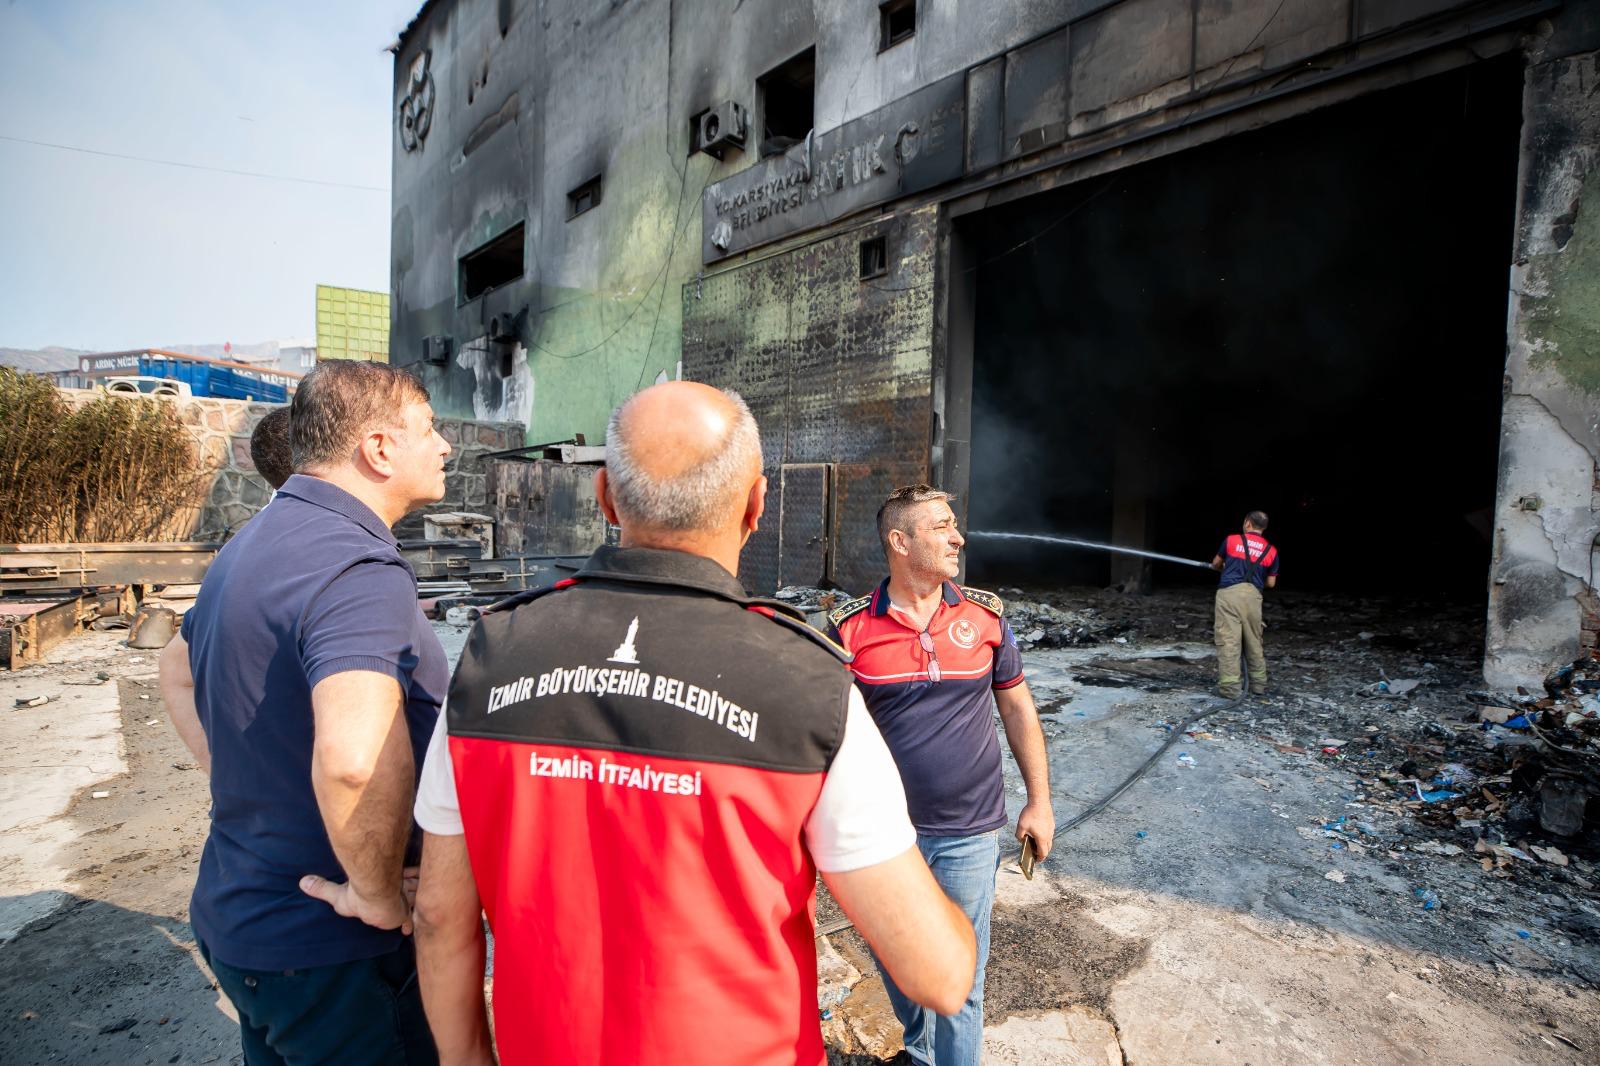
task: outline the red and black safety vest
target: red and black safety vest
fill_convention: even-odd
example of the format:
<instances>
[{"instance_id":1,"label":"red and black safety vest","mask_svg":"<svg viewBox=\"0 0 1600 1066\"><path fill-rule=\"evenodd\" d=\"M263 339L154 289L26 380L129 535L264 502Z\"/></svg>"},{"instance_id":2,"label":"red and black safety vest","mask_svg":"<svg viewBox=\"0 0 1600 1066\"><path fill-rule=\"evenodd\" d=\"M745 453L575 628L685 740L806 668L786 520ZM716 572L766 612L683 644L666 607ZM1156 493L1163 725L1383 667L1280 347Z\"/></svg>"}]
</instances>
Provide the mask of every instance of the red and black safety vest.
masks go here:
<instances>
[{"instance_id":1,"label":"red and black safety vest","mask_svg":"<svg viewBox=\"0 0 1600 1066\"><path fill-rule=\"evenodd\" d=\"M1226 537L1218 552L1223 561L1219 589L1248 582L1258 589L1264 589L1264 577L1278 575L1278 551L1259 533L1233 534Z\"/></svg>"},{"instance_id":2,"label":"red and black safety vest","mask_svg":"<svg viewBox=\"0 0 1600 1066\"><path fill-rule=\"evenodd\" d=\"M600 548L574 583L485 616L471 635L448 694L449 745L472 869L495 937L494 1006L497 1045L505 1063L822 1063L825 1057L817 1013L814 935L810 912L816 872L801 835L843 734L851 677L833 644L778 602L751 601L730 574L709 559L666 550Z\"/></svg>"}]
</instances>

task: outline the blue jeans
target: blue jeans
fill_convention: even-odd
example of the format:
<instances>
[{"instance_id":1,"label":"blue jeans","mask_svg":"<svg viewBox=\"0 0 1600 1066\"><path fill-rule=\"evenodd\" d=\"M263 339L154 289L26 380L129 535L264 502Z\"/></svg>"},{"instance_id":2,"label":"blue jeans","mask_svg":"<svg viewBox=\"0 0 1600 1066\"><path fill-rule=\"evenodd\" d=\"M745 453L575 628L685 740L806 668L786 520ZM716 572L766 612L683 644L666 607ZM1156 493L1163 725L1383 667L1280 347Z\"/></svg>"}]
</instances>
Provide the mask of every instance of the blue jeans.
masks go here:
<instances>
[{"instance_id":1,"label":"blue jeans","mask_svg":"<svg viewBox=\"0 0 1600 1066\"><path fill-rule=\"evenodd\" d=\"M216 959L197 938L200 952L238 1012L245 1066L294 1066L336 1062L342 1066L436 1066L438 1058L422 1006L413 946L409 938L399 949L375 958L298 970L266 971L238 969Z\"/></svg>"},{"instance_id":2,"label":"blue jeans","mask_svg":"<svg viewBox=\"0 0 1600 1066\"><path fill-rule=\"evenodd\" d=\"M998 830L973 836L941 837L918 835L917 845L935 878L950 899L960 906L972 923L976 935L977 951L975 983L959 1013L946 1018L907 999L878 964L895 1014L904 1028L904 1045L914 1061L925 1066L979 1066L982 1049L984 972L989 949L991 916L999 858Z\"/></svg>"}]
</instances>

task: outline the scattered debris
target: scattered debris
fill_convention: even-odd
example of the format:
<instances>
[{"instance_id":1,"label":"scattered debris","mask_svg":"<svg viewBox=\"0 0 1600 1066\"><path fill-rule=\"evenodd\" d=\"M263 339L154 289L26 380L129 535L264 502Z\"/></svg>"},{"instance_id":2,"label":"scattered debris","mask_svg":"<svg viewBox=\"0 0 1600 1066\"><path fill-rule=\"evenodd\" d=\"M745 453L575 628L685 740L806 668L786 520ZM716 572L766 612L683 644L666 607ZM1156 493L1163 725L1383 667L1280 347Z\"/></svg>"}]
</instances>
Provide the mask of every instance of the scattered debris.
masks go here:
<instances>
[{"instance_id":1,"label":"scattered debris","mask_svg":"<svg viewBox=\"0 0 1600 1066\"><path fill-rule=\"evenodd\" d=\"M91 791L91 798L96 799L102 799L109 798L111 794L109 790Z\"/></svg>"},{"instance_id":2,"label":"scattered debris","mask_svg":"<svg viewBox=\"0 0 1600 1066\"><path fill-rule=\"evenodd\" d=\"M1061 647L1085 645L1111 640L1128 627L1115 624L1101 617L1095 608L1065 609L1040 599L1008 599L1005 608L1006 616L1024 651L1034 647Z\"/></svg>"},{"instance_id":3,"label":"scattered debris","mask_svg":"<svg viewBox=\"0 0 1600 1066\"><path fill-rule=\"evenodd\" d=\"M1474 848L1475 852L1493 857L1495 866L1504 866L1515 860L1531 863L1535 861L1532 857L1521 849L1503 844L1491 843L1483 838L1479 838Z\"/></svg>"},{"instance_id":4,"label":"scattered debris","mask_svg":"<svg viewBox=\"0 0 1600 1066\"><path fill-rule=\"evenodd\" d=\"M1386 679L1373 684L1368 691L1372 694L1381 695L1403 696L1408 694L1423 684L1423 680L1413 679Z\"/></svg>"},{"instance_id":5,"label":"scattered debris","mask_svg":"<svg viewBox=\"0 0 1600 1066\"><path fill-rule=\"evenodd\" d=\"M1342 884L1346 882L1346 876L1343 872L1336 870L1330 870L1324 874L1324 878L1329 881Z\"/></svg>"},{"instance_id":6,"label":"scattered debris","mask_svg":"<svg viewBox=\"0 0 1600 1066\"><path fill-rule=\"evenodd\" d=\"M1554 866L1566 867L1570 864L1568 857L1556 847L1541 847L1537 845L1530 845L1528 850L1541 861Z\"/></svg>"},{"instance_id":7,"label":"scattered debris","mask_svg":"<svg viewBox=\"0 0 1600 1066\"><path fill-rule=\"evenodd\" d=\"M46 704L51 701L52 697L48 695L36 695L36 696L16 698L15 706L19 708L27 708L41 706Z\"/></svg>"},{"instance_id":8,"label":"scattered debris","mask_svg":"<svg viewBox=\"0 0 1600 1066\"><path fill-rule=\"evenodd\" d=\"M1194 758L1187 752L1182 752L1177 757L1177 761L1180 765L1193 768L1196 764Z\"/></svg>"},{"instance_id":9,"label":"scattered debris","mask_svg":"<svg viewBox=\"0 0 1600 1066\"><path fill-rule=\"evenodd\" d=\"M1427 841L1410 846L1412 851L1449 857L1459 856L1465 854L1465 849L1455 844L1432 841Z\"/></svg>"},{"instance_id":10,"label":"scattered debris","mask_svg":"<svg viewBox=\"0 0 1600 1066\"><path fill-rule=\"evenodd\" d=\"M1412 893L1426 912L1437 909L1441 906L1441 902L1434 890L1423 888L1418 888Z\"/></svg>"},{"instance_id":11,"label":"scattered debris","mask_svg":"<svg viewBox=\"0 0 1600 1066\"><path fill-rule=\"evenodd\" d=\"M145 604L140 606L132 621L127 643L130 648L149 649L159 649L165 647L179 631L178 613L168 607Z\"/></svg>"}]
</instances>

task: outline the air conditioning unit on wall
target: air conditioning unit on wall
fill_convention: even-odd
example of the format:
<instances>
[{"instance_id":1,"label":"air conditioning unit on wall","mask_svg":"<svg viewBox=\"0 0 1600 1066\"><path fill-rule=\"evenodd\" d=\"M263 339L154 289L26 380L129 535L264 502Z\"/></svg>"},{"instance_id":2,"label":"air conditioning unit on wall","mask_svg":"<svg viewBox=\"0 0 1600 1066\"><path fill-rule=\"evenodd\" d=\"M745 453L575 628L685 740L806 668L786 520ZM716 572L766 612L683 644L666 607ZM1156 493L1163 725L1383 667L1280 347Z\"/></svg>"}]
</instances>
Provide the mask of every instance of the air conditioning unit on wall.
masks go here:
<instances>
[{"instance_id":1,"label":"air conditioning unit on wall","mask_svg":"<svg viewBox=\"0 0 1600 1066\"><path fill-rule=\"evenodd\" d=\"M745 108L733 101L726 101L703 112L699 117L695 148L721 160L729 149L742 149L745 142L747 125Z\"/></svg>"}]
</instances>

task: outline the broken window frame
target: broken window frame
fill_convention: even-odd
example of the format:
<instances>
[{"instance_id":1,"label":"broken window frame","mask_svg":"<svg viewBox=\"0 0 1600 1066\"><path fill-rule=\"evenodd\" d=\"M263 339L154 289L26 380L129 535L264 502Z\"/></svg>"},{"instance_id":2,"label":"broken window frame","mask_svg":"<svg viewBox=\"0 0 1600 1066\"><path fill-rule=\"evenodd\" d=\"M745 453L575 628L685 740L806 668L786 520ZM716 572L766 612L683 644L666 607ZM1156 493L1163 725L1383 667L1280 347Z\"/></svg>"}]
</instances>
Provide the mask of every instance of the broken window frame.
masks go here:
<instances>
[{"instance_id":1,"label":"broken window frame","mask_svg":"<svg viewBox=\"0 0 1600 1066\"><path fill-rule=\"evenodd\" d=\"M597 174L567 193L568 210L566 219L570 221L598 207L602 203L603 181L603 174Z\"/></svg>"},{"instance_id":2,"label":"broken window frame","mask_svg":"<svg viewBox=\"0 0 1600 1066\"><path fill-rule=\"evenodd\" d=\"M458 306L463 306L488 293L522 279L526 273L526 220L520 220L501 233L460 257L457 262ZM509 248L514 243L517 249L516 274L508 274L503 270L485 271L486 266L509 258ZM497 280L476 287L468 282L475 274L481 280L484 273Z\"/></svg>"},{"instance_id":3,"label":"broken window frame","mask_svg":"<svg viewBox=\"0 0 1600 1066\"><path fill-rule=\"evenodd\" d=\"M800 143L815 126L816 49L813 45L761 75L756 82L756 99L759 115L758 153L760 158L769 158L781 154L794 144ZM800 123L786 124L780 132L771 129L772 109L772 91L775 87L795 94L783 101L782 111L793 110L794 117L799 115L799 99L803 91L810 93L807 110L809 119L804 130L798 128ZM803 71L805 75L805 90L795 76ZM769 148L769 143L780 140L786 142Z\"/></svg>"},{"instance_id":4,"label":"broken window frame","mask_svg":"<svg viewBox=\"0 0 1600 1066\"><path fill-rule=\"evenodd\" d=\"M880 25L880 39L878 51L880 54L899 44L914 37L916 33L916 0L885 0L879 5ZM909 29L905 26L904 17L909 13L910 19Z\"/></svg>"},{"instance_id":5,"label":"broken window frame","mask_svg":"<svg viewBox=\"0 0 1600 1066\"><path fill-rule=\"evenodd\" d=\"M888 275L887 235L879 235L862 240L859 245L859 265L858 276L861 283Z\"/></svg>"}]
</instances>

